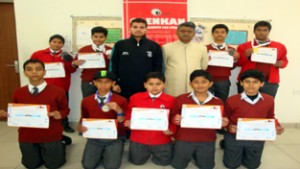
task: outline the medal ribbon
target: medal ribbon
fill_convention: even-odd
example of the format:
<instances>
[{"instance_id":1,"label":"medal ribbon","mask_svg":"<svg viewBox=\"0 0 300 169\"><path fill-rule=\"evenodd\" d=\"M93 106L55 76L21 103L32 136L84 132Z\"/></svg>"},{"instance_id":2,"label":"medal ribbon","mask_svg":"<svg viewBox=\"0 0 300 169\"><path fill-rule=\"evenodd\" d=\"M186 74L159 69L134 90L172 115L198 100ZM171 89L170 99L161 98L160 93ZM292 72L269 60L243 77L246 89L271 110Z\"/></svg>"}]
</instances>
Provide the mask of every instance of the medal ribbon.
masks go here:
<instances>
[{"instance_id":1,"label":"medal ribbon","mask_svg":"<svg viewBox=\"0 0 300 169\"><path fill-rule=\"evenodd\" d=\"M110 102L112 96L112 92L110 90L110 92L107 99L106 100L102 106L102 103L101 105L99 101L101 97L100 96L98 91L97 90L96 94L99 108L101 109L103 105L109 102Z\"/></svg>"},{"instance_id":2,"label":"medal ribbon","mask_svg":"<svg viewBox=\"0 0 300 169\"><path fill-rule=\"evenodd\" d=\"M255 41L255 38L254 41L253 39L251 43L252 47L252 48L256 48L269 45L271 42L270 40L264 43L256 45L257 46L254 45Z\"/></svg>"}]
</instances>

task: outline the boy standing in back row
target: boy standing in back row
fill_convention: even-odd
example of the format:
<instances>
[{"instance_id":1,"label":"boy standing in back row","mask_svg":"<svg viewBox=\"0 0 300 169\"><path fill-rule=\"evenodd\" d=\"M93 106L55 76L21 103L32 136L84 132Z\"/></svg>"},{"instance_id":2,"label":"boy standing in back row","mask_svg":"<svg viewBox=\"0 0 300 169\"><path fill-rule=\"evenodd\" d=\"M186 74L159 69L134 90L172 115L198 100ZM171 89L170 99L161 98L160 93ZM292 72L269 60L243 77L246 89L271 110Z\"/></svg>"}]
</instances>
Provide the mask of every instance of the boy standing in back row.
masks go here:
<instances>
[{"instance_id":1,"label":"boy standing in back row","mask_svg":"<svg viewBox=\"0 0 300 169\"><path fill-rule=\"evenodd\" d=\"M52 63L62 63L65 71L65 77L54 77L44 78L45 80L48 84L52 84L62 88L65 92L68 100L69 96L69 90L71 82L71 73L73 73L77 70L72 65L73 57L71 56L67 53L63 51L62 52L63 45L64 47L65 40L63 36L56 34L52 36L51 36L49 40L49 48L42 50L37 51L32 54L31 59L37 59L41 61L45 64ZM71 133L75 130L70 127L68 117L67 117L62 120L62 123L64 127L64 131ZM64 138L68 139L72 140L66 136L64 136L64 137Z\"/></svg>"},{"instance_id":2,"label":"boy standing in back row","mask_svg":"<svg viewBox=\"0 0 300 169\"><path fill-rule=\"evenodd\" d=\"M207 71L211 74L214 83L210 90L215 96L219 98L224 102L225 102L229 94L230 86L231 84L229 78L231 74L231 70L235 67L234 63L233 67L225 67L208 65ZM208 55L212 52L217 51L223 51L228 52L230 58L232 56L235 63L239 57L239 53L235 51L235 49L225 43L225 40L228 34L229 30L227 26L223 24L218 24L213 26L212 31L212 35L214 42L206 46L207 47Z\"/></svg>"},{"instance_id":3,"label":"boy standing in back row","mask_svg":"<svg viewBox=\"0 0 300 169\"><path fill-rule=\"evenodd\" d=\"M92 44L82 47L78 52L79 56L80 54L91 53L99 53L103 54L104 59L105 61L105 67L103 68L86 68L82 70L81 79L82 79L81 86L82 94L83 98L84 98L95 93L97 90L93 83L93 77L95 73L100 71L103 70L108 70L109 66L109 61L112 47L105 45L106 38L107 40L108 31L106 28L99 26L100 27L96 27L92 28L91 33ZM74 60L72 64L75 66L79 66L83 64L84 64L85 60L78 60L78 56L77 55L75 62ZM98 56L100 57L103 55Z\"/></svg>"},{"instance_id":4,"label":"boy standing in back row","mask_svg":"<svg viewBox=\"0 0 300 169\"><path fill-rule=\"evenodd\" d=\"M243 72L249 69L255 69L263 72L266 80L263 87L259 89L263 93L265 93L275 97L279 86L280 78L279 73L279 69L282 69L286 67L288 63L287 54L287 49L283 44L269 39L269 34L272 27L270 23L266 21L259 21L254 25L254 29L255 39L240 45L237 49L240 55L240 57L237 63L238 66L241 66L241 70L238 79L239 82L240 77ZM251 61L251 57L253 53L258 47L277 48L277 56L275 64L270 64ZM238 92L240 93L244 90L240 85L240 83L237 83L238 88Z\"/></svg>"}]
</instances>

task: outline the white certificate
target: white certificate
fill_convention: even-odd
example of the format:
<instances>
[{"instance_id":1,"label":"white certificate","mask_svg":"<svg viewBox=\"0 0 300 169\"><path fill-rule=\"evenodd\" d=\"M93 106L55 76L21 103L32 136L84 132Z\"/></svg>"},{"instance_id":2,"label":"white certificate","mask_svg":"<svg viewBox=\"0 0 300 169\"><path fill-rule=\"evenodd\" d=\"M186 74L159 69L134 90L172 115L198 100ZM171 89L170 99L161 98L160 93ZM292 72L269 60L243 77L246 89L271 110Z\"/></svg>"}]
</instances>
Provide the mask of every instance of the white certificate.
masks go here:
<instances>
[{"instance_id":1,"label":"white certificate","mask_svg":"<svg viewBox=\"0 0 300 169\"><path fill-rule=\"evenodd\" d=\"M83 137L89 138L106 139L117 139L118 134L116 125L116 121L113 119L95 119L89 118L91 119L85 118L83 119L82 120L82 126L86 127L88 129L87 131L83 133Z\"/></svg>"},{"instance_id":2,"label":"white certificate","mask_svg":"<svg viewBox=\"0 0 300 169\"><path fill-rule=\"evenodd\" d=\"M169 110L167 109L162 109L142 108L133 108L132 111L131 118L131 122L130 129L137 130L152 130L163 131L168 130L169 124Z\"/></svg>"},{"instance_id":3,"label":"white certificate","mask_svg":"<svg viewBox=\"0 0 300 169\"><path fill-rule=\"evenodd\" d=\"M46 75L45 74L44 78L63 78L65 77L65 73L64 64L60 62L57 62L53 63L45 63Z\"/></svg>"},{"instance_id":4,"label":"white certificate","mask_svg":"<svg viewBox=\"0 0 300 169\"><path fill-rule=\"evenodd\" d=\"M275 64L277 60L277 48L260 47L258 48L253 48L253 52L251 56L251 61L256 62L258 62L270 64Z\"/></svg>"},{"instance_id":5,"label":"white certificate","mask_svg":"<svg viewBox=\"0 0 300 169\"><path fill-rule=\"evenodd\" d=\"M181 127L184 128L199 128L216 129L220 129L222 126L222 108L221 106L211 105L191 105L185 104L182 106L182 110L181 114L182 116L181 123Z\"/></svg>"},{"instance_id":6,"label":"white certificate","mask_svg":"<svg viewBox=\"0 0 300 169\"><path fill-rule=\"evenodd\" d=\"M210 59L208 63L208 65L214 66L227 67L233 67L234 61L234 60L233 56L229 55L228 52L229 51L220 51L210 50L209 53Z\"/></svg>"},{"instance_id":7,"label":"white certificate","mask_svg":"<svg viewBox=\"0 0 300 169\"><path fill-rule=\"evenodd\" d=\"M38 128L49 128L49 119L47 105L41 105L21 104L14 104L10 103L9 105L8 103L8 117L7 122L8 126L19 127Z\"/></svg>"},{"instance_id":8,"label":"white certificate","mask_svg":"<svg viewBox=\"0 0 300 169\"><path fill-rule=\"evenodd\" d=\"M85 60L85 63L79 66L79 68L87 68L85 69L92 68L104 68L106 67L105 58L104 60L104 55L101 53L79 53L78 56L78 60Z\"/></svg>"},{"instance_id":9,"label":"white certificate","mask_svg":"<svg viewBox=\"0 0 300 169\"><path fill-rule=\"evenodd\" d=\"M273 141L276 139L276 135L275 120L273 119L265 119L245 118L239 118L238 121L237 126L237 130L236 139L239 140L269 140Z\"/></svg>"}]
</instances>

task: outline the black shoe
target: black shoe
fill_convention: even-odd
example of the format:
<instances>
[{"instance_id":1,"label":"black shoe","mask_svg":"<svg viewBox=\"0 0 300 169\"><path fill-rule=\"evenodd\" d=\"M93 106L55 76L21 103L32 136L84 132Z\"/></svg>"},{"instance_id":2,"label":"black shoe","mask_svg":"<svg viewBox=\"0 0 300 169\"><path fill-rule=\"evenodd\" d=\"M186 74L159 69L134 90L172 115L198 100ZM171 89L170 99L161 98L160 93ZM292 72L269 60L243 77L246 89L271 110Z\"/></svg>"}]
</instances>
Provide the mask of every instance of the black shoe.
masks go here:
<instances>
[{"instance_id":1,"label":"black shoe","mask_svg":"<svg viewBox=\"0 0 300 169\"><path fill-rule=\"evenodd\" d=\"M219 145L221 149L224 149L225 147L225 143L223 138L221 141L220 139Z\"/></svg>"},{"instance_id":2,"label":"black shoe","mask_svg":"<svg viewBox=\"0 0 300 169\"><path fill-rule=\"evenodd\" d=\"M72 140L71 137L65 136L67 135L62 135L62 140L61 140L63 144L68 145L72 144Z\"/></svg>"},{"instance_id":3,"label":"black shoe","mask_svg":"<svg viewBox=\"0 0 300 169\"><path fill-rule=\"evenodd\" d=\"M74 133L76 131L69 126L66 126L64 129L64 131L70 133Z\"/></svg>"}]
</instances>

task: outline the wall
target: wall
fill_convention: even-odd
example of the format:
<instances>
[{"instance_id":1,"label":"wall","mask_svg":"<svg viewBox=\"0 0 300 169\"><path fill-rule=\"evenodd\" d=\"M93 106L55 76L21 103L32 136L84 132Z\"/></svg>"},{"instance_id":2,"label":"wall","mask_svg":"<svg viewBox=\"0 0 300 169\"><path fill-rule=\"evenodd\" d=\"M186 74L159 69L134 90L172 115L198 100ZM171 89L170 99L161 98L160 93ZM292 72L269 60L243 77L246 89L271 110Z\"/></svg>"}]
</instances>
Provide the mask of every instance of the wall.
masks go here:
<instances>
[{"instance_id":1,"label":"wall","mask_svg":"<svg viewBox=\"0 0 300 169\"><path fill-rule=\"evenodd\" d=\"M251 19L271 19L273 27L270 37L274 40L280 41L286 45L288 50L288 56L290 63L286 69L281 70L281 81L279 91L276 100L276 114L280 121L286 123L300 123L300 115L298 106L298 100L300 100L300 79L297 75L299 71L300 60L297 56L297 48L296 44L298 43L297 34L300 24L299 20L300 12L298 8L300 5L300 1L296 0L287 0L283 1L275 0L247 0L242 2L239 0L232 0L227 2L220 0L208 1L188 0L188 16L193 17L224 18ZM19 60L21 64L30 57L31 53L37 50L48 47L48 38L52 35L58 33L66 37L67 42L65 46L70 46L72 33L72 20L71 16L122 16L122 0L112 0L108 1L98 0L88 0L84 1L80 0L25 0L14 0L15 6ZM78 71L72 75L72 84L70 92L70 106L72 110L71 120L76 120L79 118L81 94L80 85L80 72ZM22 85L28 84L26 79L22 74L20 75Z\"/></svg>"}]
</instances>

